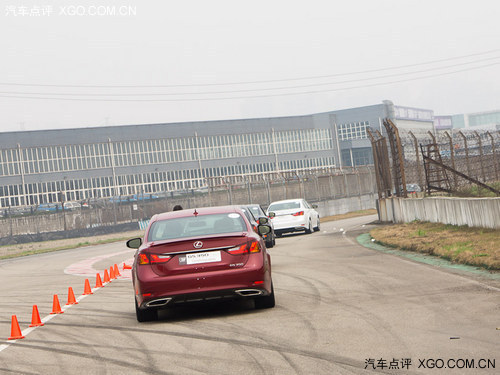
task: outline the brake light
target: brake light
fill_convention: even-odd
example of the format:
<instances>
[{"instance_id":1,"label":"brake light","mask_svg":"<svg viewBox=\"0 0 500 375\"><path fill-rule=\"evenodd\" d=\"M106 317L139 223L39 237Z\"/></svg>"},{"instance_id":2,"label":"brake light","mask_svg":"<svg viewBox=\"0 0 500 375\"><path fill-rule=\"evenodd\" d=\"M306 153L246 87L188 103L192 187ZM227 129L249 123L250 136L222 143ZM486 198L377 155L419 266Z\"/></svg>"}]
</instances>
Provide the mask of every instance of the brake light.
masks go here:
<instances>
[{"instance_id":1,"label":"brake light","mask_svg":"<svg viewBox=\"0 0 500 375\"><path fill-rule=\"evenodd\" d=\"M259 242L255 241L251 243L250 248L250 253L256 253L260 252L261 249L260 248Z\"/></svg>"},{"instance_id":2,"label":"brake light","mask_svg":"<svg viewBox=\"0 0 500 375\"><path fill-rule=\"evenodd\" d=\"M293 216L302 216L304 215L304 211L299 211L301 212L297 212L293 214L291 215Z\"/></svg>"},{"instance_id":3,"label":"brake light","mask_svg":"<svg viewBox=\"0 0 500 375\"><path fill-rule=\"evenodd\" d=\"M239 255L243 254L248 253L247 245L246 243L237 248L231 249L228 250L229 253L235 255Z\"/></svg>"},{"instance_id":4,"label":"brake light","mask_svg":"<svg viewBox=\"0 0 500 375\"><path fill-rule=\"evenodd\" d=\"M229 253L234 255L238 255L250 253L257 253L261 251L261 249L260 245L258 241L253 241L250 243L246 243L242 245L237 248L231 249L228 250Z\"/></svg>"},{"instance_id":5,"label":"brake light","mask_svg":"<svg viewBox=\"0 0 500 375\"><path fill-rule=\"evenodd\" d=\"M149 260L146 254L142 253L141 252L138 256L138 264L141 265L149 264Z\"/></svg>"},{"instance_id":6,"label":"brake light","mask_svg":"<svg viewBox=\"0 0 500 375\"><path fill-rule=\"evenodd\" d=\"M160 254L150 254L148 258L148 255L144 253L140 253L138 256L138 264L140 265L153 264L164 263L168 262L171 258L171 256Z\"/></svg>"},{"instance_id":7,"label":"brake light","mask_svg":"<svg viewBox=\"0 0 500 375\"><path fill-rule=\"evenodd\" d=\"M160 254L150 254L151 263L154 264L160 263L164 263L168 262L171 258L171 256Z\"/></svg>"}]
</instances>

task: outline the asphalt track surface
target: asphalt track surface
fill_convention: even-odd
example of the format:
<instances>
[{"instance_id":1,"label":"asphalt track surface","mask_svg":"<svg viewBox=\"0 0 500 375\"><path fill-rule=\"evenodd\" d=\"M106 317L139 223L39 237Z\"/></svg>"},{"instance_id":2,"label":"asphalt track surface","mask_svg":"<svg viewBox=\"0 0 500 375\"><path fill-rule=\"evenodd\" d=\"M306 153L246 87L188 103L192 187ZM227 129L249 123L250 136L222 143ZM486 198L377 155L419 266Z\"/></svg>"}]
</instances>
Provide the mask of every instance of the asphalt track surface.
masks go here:
<instances>
[{"instance_id":1,"label":"asphalt track surface","mask_svg":"<svg viewBox=\"0 0 500 375\"><path fill-rule=\"evenodd\" d=\"M277 240L277 246L270 249L277 306L273 309L254 310L252 301L226 302L221 304L183 307L162 313L158 322L140 323L136 322L131 279L122 269L123 262L129 263L134 253L121 242L0 261L0 374L378 374L407 374L422 373L479 374L500 373L500 282L420 263L360 246L354 238L370 229L374 215L321 224L321 231L310 235L289 235ZM82 298L85 277L95 286L95 274L117 263L123 276ZM25 338L10 341L11 315L16 315ZM38 307L44 326L28 330L34 303ZM72 287L80 303L66 308L68 287ZM58 295L64 314L51 314L54 293ZM475 368L489 364L489 368L459 369L466 361L474 360ZM452 365L456 368L422 368L420 360L425 360L426 367ZM392 360L394 369L387 368Z\"/></svg>"}]
</instances>

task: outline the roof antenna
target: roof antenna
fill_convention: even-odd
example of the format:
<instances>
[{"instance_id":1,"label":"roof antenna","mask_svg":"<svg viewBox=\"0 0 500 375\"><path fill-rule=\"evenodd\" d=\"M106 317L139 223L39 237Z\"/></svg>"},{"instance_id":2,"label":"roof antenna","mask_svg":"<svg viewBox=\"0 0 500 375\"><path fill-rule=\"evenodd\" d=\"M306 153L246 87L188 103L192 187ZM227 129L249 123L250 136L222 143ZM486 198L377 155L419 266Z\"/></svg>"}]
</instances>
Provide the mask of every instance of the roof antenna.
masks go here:
<instances>
[{"instance_id":1,"label":"roof antenna","mask_svg":"<svg viewBox=\"0 0 500 375\"><path fill-rule=\"evenodd\" d=\"M193 215L194 213L195 217L199 214L198 213L196 209L195 208Z\"/></svg>"}]
</instances>

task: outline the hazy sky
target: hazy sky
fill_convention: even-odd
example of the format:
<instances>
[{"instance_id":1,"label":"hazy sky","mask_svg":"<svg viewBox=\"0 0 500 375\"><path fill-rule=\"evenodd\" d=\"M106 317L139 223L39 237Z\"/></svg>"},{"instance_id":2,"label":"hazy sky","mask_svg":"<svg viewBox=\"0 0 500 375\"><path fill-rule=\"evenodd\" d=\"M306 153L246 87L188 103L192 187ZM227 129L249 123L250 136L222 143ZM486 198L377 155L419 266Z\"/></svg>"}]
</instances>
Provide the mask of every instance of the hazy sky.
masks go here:
<instances>
[{"instance_id":1,"label":"hazy sky","mask_svg":"<svg viewBox=\"0 0 500 375\"><path fill-rule=\"evenodd\" d=\"M377 104L388 98L399 105L433 109L436 115L476 112L500 109L500 0L414 0L285 1L191 0L79 0L0 0L0 131L31 130L112 125L300 115Z\"/></svg>"}]
</instances>

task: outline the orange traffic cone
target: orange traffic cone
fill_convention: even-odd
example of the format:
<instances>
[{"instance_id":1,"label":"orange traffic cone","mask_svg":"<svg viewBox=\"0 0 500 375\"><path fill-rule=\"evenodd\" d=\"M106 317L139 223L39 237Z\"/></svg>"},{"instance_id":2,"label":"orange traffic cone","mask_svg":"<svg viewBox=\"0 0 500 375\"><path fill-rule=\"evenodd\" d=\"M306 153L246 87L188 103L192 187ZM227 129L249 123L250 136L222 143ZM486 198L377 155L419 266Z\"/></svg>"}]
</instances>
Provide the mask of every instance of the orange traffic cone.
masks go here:
<instances>
[{"instance_id":1,"label":"orange traffic cone","mask_svg":"<svg viewBox=\"0 0 500 375\"><path fill-rule=\"evenodd\" d=\"M104 283L106 283L110 282L110 278L108 272L108 271L106 268L104 271Z\"/></svg>"},{"instance_id":2,"label":"orange traffic cone","mask_svg":"<svg viewBox=\"0 0 500 375\"><path fill-rule=\"evenodd\" d=\"M88 279L85 279L84 291L83 295L90 295L94 293L91 290L90 284Z\"/></svg>"},{"instance_id":3,"label":"orange traffic cone","mask_svg":"<svg viewBox=\"0 0 500 375\"><path fill-rule=\"evenodd\" d=\"M111 266L109 270L110 279L112 280L116 279L116 277L113 267Z\"/></svg>"},{"instance_id":4,"label":"orange traffic cone","mask_svg":"<svg viewBox=\"0 0 500 375\"><path fill-rule=\"evenodd\" d=\"M124 263L123 266L123 270L128 269L132 269L132 267Z\"/></svg>"},{"instance_id":5,"label":"orange traffic cone","mask_svg":"<svg viewBox=\"0 0 500 375\"><path fill-rule=\"evenodd\" d=\"M51 313L49 314L60 314L64 312L61 309L57 294L56 293L53 297L53 308Z\"/></svg>"},{"instance_id":6,"label":"orange traffic cone","mask_svg":"<svg viewBox=\"0 0 500 375\"><path fill-rule=\"evenodd\" d=\"M11 330L11 336L7 339L9 340L22 339L26 337L22 335L22 334L16 315L12 315Z\"/></svg>"},{"instance_id":7,"label":"orange traffic cone","mask_svg":"<svg viewBox=\"0 0 500 375\"><path fill-rule=\"evenodd\" d=\"M96 276L96 283L95 288L103 287L102 281L99 273L97 273Z\"/></svg>"},{"instance_id":8,"label":"orange traffic cone","mask_svg":"<svg viewBox=\"0 0 500 375\"><path fill-rule=\"evenodd\" d=\"M36 327L45 325L41 321L37 305L33 305L32 316L32 320L30 325L28 326L31 327Z\"/></svg>"},{"instance_id":9,"label":"orange traffic cone","mask_svg":"<svg viewBox=\"0 0 500 375\"><path fill-rule=\"evenodd\" d=\"M121 276L121 275L118 268L117 264L114 264L114 269L115 277Z\"/></svg>"},{"instance_id":10,"label":"orange traffic cone","mask_svg":"<svg viewBox=\"0 0 500 375\"><path fill-rule=\"evenodd\" d=\"M71 305L78 304L78 302L76 301L74 293L72 287L69 287L68 290L68 300L67 305Z\"/></svg>"}]
</instances>

